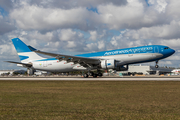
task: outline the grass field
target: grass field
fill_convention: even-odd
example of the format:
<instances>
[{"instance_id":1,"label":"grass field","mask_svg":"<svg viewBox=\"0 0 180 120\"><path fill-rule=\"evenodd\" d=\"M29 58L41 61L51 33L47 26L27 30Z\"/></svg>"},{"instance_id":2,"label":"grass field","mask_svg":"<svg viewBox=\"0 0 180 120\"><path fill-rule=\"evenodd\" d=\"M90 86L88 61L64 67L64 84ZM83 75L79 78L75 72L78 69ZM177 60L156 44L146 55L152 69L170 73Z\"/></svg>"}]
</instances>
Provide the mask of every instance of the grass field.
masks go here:
<instances>
[{"instance_id":1,"label":"grass field","mask_svg":"<svg viewBox=\"0 0 180 120\"><path fill-rule=\"evenodd\" d=\"M15 119L21 120L30 119L45 119L49 120L78 119L99 119L103 120L110 119L132 120L155 119L170 120L180 119L180 82L156 81L91 81L0 81L0 119L4 120Z\"/></svg>"}]
</instances>

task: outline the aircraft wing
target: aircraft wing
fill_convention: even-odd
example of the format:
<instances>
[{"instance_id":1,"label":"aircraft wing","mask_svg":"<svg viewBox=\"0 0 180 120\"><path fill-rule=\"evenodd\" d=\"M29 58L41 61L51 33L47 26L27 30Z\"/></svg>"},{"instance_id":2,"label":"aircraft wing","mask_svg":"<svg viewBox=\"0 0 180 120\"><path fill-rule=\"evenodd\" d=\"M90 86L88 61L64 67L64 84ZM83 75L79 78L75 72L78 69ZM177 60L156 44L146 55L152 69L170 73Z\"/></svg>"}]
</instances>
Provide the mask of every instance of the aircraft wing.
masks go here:
<instances>
[{"instance_id":1,"label":"aircraft wing","mask_svg":"<svg viewBox=\"0 0 180 120\"><path fill-rule=\"evenodd\" d=\"M4 61L7 62L17 64L18 64L28 67L32 67L32 64L23 63L19 62L9 61Z\"/></svg>"},{"instance_id":2,"label":"aircraft wing","mask_svg":"<svg viewBox=\"0 0 180 120\"><path fill-rule=\"evenodd\" d=\"M84 57L72 56L68 55L58 54L46 52L41 51L37 50L38 51L34 51L34 52L50 56L55 57L55 58L61 60L59 61L63 60L67 60L65 61L70 62L78 63L85 67L86 67L86 65L90 67L92 65L96 65L100 63L100 60L96 58L88 58Z\"/></svg>"},{"instance_id":3,"label":"aircraft wing","mask_svg":"<svg viewBox=\"0 0 180 120\"><path fill-rule=\"evenodd\" d=\"M92 67L93 65L97 65L101 62L100 59L96 58L90 58L84 57L74 56L68 55L58 54L46 52L38 50L37 50L34 48L30 46L27 46L31 49L30 50L37 53L46 55L54 57L57 59L61 60L59 61L64 60L66 60L68 62L74 62L75 64L78 63L83 66L86 67Z\"/></svg>"}]
</instances>

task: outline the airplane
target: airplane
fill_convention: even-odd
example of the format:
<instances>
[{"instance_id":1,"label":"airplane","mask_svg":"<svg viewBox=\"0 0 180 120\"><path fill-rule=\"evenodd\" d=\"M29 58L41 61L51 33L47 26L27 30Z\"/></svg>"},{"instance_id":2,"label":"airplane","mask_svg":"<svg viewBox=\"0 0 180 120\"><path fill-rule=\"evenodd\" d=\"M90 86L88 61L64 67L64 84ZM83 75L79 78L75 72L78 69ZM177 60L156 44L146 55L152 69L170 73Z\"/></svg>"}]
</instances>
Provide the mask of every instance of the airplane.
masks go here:
<instances>
[{"instance_id":1,"label":"airplane","mask_svg":"<svg viewBox=\"0 0 180 120\"><path fill-rule=\"evenodd\" d=\"M174 69L170 72L177 74L179 74L180 73L180 69Z\"/></svg>"},{"instance_id":2,"label":"airplane","mask_svg":"<svg viewBox=\"0 0 180 120\"><path fill-rule=\"evenodd\" d=\"M53 72L68 72L80 70L81 71L87 71L87 73L83 75L86 78L90 76L95 77L100 76L101 78L102 74L99 70L105 70L112 69L118 71L123 71L128 70L128 65L133 64L139 63L150 62L155 61L156 64L155 67L158 68L158 61L160 60L168 57L175 53L175 50L172 49L166 46L158 45L151 45L136 47L120 49L105 51L89 53L82 54L71 56L73 55L66 55L47 52L41 51L36 49L31 46L28 46L18 38L13 38L12 41L19 57L21 62L10 61L6 61L6 62L18 64L16 65L19 66L27 68L27 72L30 74L33 74L35 70L39 70ZM46 58L39 55L40 54L42 54L47 55L53 57L51 58ZM96 74L92 71L97 69L97 73Z\"/></svg>"}]
</instances>

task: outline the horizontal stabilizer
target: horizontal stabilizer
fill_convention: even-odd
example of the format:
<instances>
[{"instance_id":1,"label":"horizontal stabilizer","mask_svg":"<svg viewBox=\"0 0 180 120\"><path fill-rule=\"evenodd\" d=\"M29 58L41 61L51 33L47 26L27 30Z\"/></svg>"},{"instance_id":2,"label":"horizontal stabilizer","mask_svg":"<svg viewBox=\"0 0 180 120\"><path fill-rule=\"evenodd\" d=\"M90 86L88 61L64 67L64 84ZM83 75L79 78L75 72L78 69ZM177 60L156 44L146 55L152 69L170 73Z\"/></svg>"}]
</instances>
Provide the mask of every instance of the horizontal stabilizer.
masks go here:
<instances>
[{"instance_id":1,"label":"horizontal stabilizer","mask_svg":"<svg viewBox=\"0 0 180 120\"><path fill-rule=\"evenodd\" d=\"M9 61L4 61L7 62L16 64L20 64L23 65L27 67L32 67L32 64L23 63L19 62Z\"/></svg>"}]
</instances>

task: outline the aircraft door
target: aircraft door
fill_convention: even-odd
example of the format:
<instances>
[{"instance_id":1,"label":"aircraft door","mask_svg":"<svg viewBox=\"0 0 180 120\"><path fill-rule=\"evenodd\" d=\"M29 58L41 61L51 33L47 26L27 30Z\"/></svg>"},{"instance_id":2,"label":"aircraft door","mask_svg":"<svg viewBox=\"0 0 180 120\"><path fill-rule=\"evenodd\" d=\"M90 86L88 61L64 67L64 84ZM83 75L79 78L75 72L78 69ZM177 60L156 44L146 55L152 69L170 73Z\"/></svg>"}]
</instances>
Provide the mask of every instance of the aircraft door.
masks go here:
<instances>
[{"instance_id":1,"label":"aircraft door","mask_svg":"<svg viewBox=\"0 0 180 120\"><path fill-rule=\"evenodd\" d=\"M154 47L154 53L159 53L159 49L156 45L156 47Z\"/></svg>"},{"instance_id":2,"label":"aircraft door","mask_svg":"<svg viewBox=\"0 0 180 120\"><path fill-rule=\"evenodd\" d=\"M133 56L131 48L129 51L128 49L128 56L131 57Z\"/></svg>"},{"instance_id":3,"label":"aircraft door","mask_svg":"<svg viewBox=\"0 0 180 120\"><path fill-rule=\"evenodd\" d=\"M43 67L47 67L47 61L43 61Z\"/></svg>"}]
</instances>

